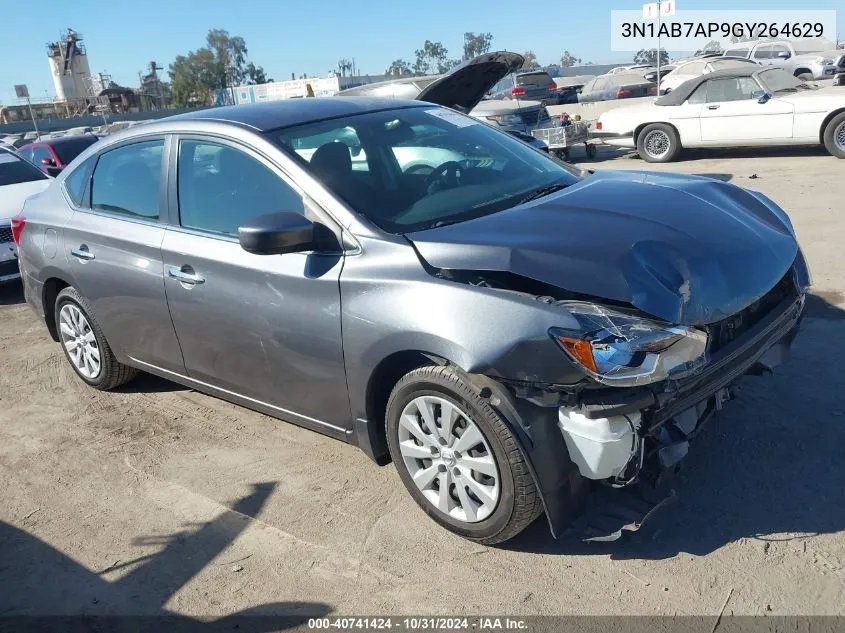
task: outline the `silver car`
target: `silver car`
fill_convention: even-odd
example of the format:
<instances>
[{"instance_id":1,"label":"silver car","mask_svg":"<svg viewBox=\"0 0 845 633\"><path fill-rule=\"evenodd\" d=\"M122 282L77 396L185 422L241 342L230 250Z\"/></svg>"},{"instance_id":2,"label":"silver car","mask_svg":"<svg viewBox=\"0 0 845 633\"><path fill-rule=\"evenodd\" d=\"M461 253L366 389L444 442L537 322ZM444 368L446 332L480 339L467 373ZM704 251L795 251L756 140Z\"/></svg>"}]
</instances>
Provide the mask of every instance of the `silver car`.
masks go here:
<instances>
[{"instance_id":1,"label":"silver car","mask_svg":"<svg viewBox=\"0 0 845 633\"><path fill-rule=\"evenodd\" d=\"M115 389L143 370L357 445L379 464L392 460L408 492L431 518L459 535L487 544L512 538L545 511L554 534L562 533L598 481L638 495L672 473L697 429L732 395L732 383L747 372L773 366L794 338L809 277L788 218L773 202L728 183L678 175L614 172L584 176L508 135L451 109L417 101L330 97L202 110L139 126L107 137L85 151L43 192L27 200L16 222L25 296L81 380L96 389ZM439 150L449 157L433 168L399 160L404 151ZM646 510L660 499L652 495L635 507Z\"/></svg>"}]
</instances>

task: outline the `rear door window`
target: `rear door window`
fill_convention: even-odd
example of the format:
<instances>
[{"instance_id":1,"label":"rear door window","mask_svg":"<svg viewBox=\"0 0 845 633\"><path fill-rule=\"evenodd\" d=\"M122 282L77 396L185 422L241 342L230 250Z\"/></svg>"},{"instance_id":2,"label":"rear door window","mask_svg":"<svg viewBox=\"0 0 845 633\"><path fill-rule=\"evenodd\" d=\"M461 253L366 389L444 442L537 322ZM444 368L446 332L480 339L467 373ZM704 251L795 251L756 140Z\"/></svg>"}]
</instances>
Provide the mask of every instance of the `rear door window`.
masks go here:
<instances>
[{"instance_id":1,"label":"rear door window","mask_svg":"<svg viewBox=\"0 0 845 633\"><path fill-rule=\"evenodd\" d=\"M76 206L85 208L89 207L89 193L88 186L90 179L91 173L96 162L96 156L88 159L81 165L73 169L73 172L66 177L64 182L65 190Z\"/></svg>"},{"instance_id":2,"label":"rear door window","mask_svg":"<svg viewBox=\"0 0 845 633\"><path fill-rule=\"evenodd\" d=\"M91 209L147 220L156 220L160 218L161 182L161 169L164 139L135 143L102 153L99 157L93 176L91 186Z\"/></svg>"}]
</instances>

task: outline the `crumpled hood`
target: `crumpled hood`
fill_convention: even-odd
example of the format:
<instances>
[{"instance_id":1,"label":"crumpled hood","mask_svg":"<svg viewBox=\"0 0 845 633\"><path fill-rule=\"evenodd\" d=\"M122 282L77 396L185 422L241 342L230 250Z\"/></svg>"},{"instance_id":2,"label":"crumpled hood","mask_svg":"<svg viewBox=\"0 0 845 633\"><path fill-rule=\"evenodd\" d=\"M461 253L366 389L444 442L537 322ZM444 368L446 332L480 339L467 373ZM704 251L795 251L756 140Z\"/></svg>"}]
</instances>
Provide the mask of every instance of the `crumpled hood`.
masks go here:
<instances>
[{"instance_id":1,"label":"crumpled hood","mask_svg":"<svg viewBox=\"0 0 845 633\"><path fill-rule=\"evenodd\" d=\"M766 197L725 182L700 177L629 171L600 171L559 193L485 217L406 235L429 265L439 268L482 271L507 271L580 294L626 302L658 318L678 324L699 325L714 322L738 312L764 295L786 274L800 251L788 216Z\"/></svg>"}]
</instances>

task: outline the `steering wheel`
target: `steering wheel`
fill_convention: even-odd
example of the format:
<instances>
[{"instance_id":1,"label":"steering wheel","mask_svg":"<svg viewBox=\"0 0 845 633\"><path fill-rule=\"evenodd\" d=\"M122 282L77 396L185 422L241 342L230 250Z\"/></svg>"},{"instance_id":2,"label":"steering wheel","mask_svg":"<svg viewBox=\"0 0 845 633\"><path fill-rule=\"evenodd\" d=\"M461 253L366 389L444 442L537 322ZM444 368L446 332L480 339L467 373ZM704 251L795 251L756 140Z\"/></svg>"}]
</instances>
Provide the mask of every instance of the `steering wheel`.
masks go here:
<instances>
[{"instance_id":1,"label":"steering wheel","mask_svg":"<svg viewBox=\"0 0 845 633\"><path fill-rule=\"evenodd\" d=\"M464 168L456 161L448 161L436 167L426 178L425 183L425 190L430 193L435 193L429 191L435 183L440 184L443 186L434 190L436 191L443 189L457 187L460 183L460 176L461 172Z\"/></svg>"}]
</instances>

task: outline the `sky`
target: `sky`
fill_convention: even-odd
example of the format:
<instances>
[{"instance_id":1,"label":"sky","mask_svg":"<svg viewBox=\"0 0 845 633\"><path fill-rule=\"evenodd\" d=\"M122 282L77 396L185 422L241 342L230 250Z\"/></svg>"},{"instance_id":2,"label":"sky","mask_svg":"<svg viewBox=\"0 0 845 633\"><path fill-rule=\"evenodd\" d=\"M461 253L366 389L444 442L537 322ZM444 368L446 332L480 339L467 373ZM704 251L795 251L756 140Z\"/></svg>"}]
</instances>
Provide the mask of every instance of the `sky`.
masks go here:
<instances>
[{"instance_id":1,"label":"sky","mask_svg":"<svg viewBox=\"0 0 845 633\"><path fill-rule=\"evenodd\" d=\"M510 0L246 0L75 0L61 3L18 0L0 0L0 21L4 30L0 43L0 103L16 103L13 84L26 83L33 99L53 98L54 91L46 54L45 43L56 40L66 28L72 28L82 35L92 72L108 72L117 83L136 88L140 82L138 74L153 60L166 69L176 56L203 46L206 33L210 28L223 28L246 39L250 59L262 67L275 80L290 79L291 73L325 77L341 58L353 58L361 73L380 74L398 57L412 63L415 51L426 39L443 42L451 57L460 58L464 31L493 33L493 50L534 51L540 64L556 63L564 51L595 63L621 63L632 60L632 53L610 51L610 10L615 9L639 10L643 0L607 0L543 2L514 2ZM845 39L845 0L677 0L678 10L725 9L836 9L840 39Z\"/></svg>"}]
</instances>

